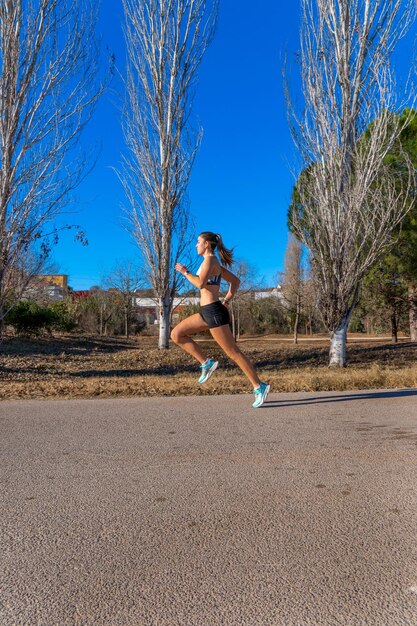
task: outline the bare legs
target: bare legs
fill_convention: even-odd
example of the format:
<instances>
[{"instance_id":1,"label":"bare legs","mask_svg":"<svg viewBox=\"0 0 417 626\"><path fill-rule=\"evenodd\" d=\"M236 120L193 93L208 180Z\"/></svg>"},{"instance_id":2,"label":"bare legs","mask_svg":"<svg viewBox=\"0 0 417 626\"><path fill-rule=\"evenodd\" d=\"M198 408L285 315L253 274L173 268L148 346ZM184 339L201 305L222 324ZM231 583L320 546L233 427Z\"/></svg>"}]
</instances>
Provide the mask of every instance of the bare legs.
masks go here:
<instances>
[{"instance_id":1,"label":"bare legs","mask_svg":"<svg viewBox=\"0 0 417 626\"><path fill-rule=\"evenodd\" d=\"M255 388L259 387L260 381L252 362L242 353L238 347L228 324L220 327L210 329L210 333L218 344L230 359L236 363L244 373ZM203 330L207 330L208 327L199 314L195 314L179 323L171 332L171 338L174 342L191 355L201 364L205 362L206 358L199 345L187 335L199 332Z\"/></svg>"},{"instance_id":2,"label":"bare legs","mask_svg":"<svg viewBox=\"0 0 417 626\"><path fill-rule=\"evenodd\" d=\"M200 314L194 314L181 322L171 331L171 339L184 350L193 356L201 364L205 362L206 358L203 352L197 343L191 339L188 335L193 333L197 333L203 330L207 330L208 328L207 324L205 323Z\"/></svg>"},{"instance_id":3,"label":"bare legs","mask_svg":"<svg viewBox=\"0 0 417 626\"><path fill-rule=\"evenodd\" d=\"M228 324L219 327L210 329L212 336L229 358L237 364L255 388L259 387L260 384L260 380L252 363L247 356L242 353L237 345L232 333Z\"/></svg>"}]
</instances>

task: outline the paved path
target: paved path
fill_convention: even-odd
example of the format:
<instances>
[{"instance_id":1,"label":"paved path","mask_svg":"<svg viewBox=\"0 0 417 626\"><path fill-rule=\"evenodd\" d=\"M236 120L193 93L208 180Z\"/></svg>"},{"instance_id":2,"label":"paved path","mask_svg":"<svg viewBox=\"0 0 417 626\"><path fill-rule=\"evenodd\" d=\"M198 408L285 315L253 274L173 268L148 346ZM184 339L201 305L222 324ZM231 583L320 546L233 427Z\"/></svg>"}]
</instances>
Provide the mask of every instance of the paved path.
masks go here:
<instances>
[{"instance_id":1,"label":"paved path","mask_svg":"<svg viewBox=\"0 0 417 626\"><path fill-rule=\"evenodd\" d=\"M188 398L7 402L0 403L0 426L2 507L0 521L0 626L22 625L143 626L363 626L417 625L417 390L395 391L272 395L263 410L250 409L250 395Z\"/></svg>"}]
</instances>

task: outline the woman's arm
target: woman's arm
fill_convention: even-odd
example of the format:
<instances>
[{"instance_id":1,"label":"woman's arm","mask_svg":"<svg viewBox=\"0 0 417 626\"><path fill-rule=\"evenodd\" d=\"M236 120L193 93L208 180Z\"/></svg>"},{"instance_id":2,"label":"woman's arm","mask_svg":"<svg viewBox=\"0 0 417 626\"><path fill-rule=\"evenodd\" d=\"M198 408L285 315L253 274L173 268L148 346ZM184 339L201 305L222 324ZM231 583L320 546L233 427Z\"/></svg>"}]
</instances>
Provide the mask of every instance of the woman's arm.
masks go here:
<instances>
[{"instance_id":1,"label":"woman's arm","mask_svg":"<svg viewBox=\"0 0 417 626\"><path fill-rule=\"evenodd\" d=\"M179 263L175 264L175 269L184 275L188 279L191 284L199 289L204 288L211 274L212 274L211 269L214 262L214 257L206 257L202 263L199 276L191 274L188 270L187 267Z\"/></svg>"},{"instance_id":2,"label":"woman's arm","mask_svg":"<svg viewBox=\"0 0 417 626\"><path fill-rule=\"evenodd\" d=\"M221 273L222 277L225 281L229 283L229 289L223 301L224 304L228 304L228 303L233 297L236 293L240 284L240 279L235 275L224 267L222 265L221 269Z\"/></svg>"}]
</instances>

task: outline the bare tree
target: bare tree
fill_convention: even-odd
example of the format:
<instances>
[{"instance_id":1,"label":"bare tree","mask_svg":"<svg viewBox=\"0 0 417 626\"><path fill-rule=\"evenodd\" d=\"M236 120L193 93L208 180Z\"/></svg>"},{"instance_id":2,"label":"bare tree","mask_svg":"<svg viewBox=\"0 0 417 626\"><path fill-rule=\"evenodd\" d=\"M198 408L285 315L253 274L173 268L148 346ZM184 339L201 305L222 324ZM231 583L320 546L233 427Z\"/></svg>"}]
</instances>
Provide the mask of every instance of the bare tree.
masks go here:
<instances>
[{"instance_id":1,"label":"bare tree","mask_svg":"<svg viewBox=\"0 0 417 626\"><path fill-rule=\"evenodd\" d=\"M117 294L117 299L121 306L123 311L124 329L125 338L129 338L129 323L131 320L134 307L133 301L135 292L139 289L144 287L146 282L142 269L134 265L130 260L122 264L118 264L111 274L105 280L105 285Z\"/></svg>"},{"instance_id":2,"label":"bare tree","mask_svg":"<svg viewBox=\"0 0 417 626\"><path fill-rule=\"evenodd\" d=\"M325 328L323 325L323 319L318 305L317 296L318 290L316 286L316 281L310 263L307 270L306 270L303 294L303 305L305 322L306 334L313 335L313 326L315 332L322 332Z\"/></svg>"},{"instance_id":3,"label":"bare tree","mask_svg":"<svg viewBox=\"0 0 417 626\"><path fill-rule=\"evenodd\" d=\"M34 243L38 243L41 257L47 257L58 230L52 223L68 201L68 195L79 183L85 174L85 157L69 153L74 148L81 130L90 117L103 87L97 85L97 50L94 40L95 9L89 9L82 0L63 2L56 0L0 0L0 156L1 160L0 181L0 322L6 313L7 284L24 256ZM24 290L31 273L27 273L20 287Z\"/></svg>"},{"instance_id":4,"label":"bare tree","mask_svg":"<svg viewBox=\"0 0 417 626\"><path fill-rule=\"evenodd\" d=\"M239 339L241 332L241 312L242 304L251 292L258 288L263 281L259 276L258 269L243 259L235 259L233 265L233 271L240 280L239 289L235 296L230 302L229 308L230 307L232 330L235 339Z\"/></svg>"},{"instance_id":5,"label":"bare tree","mask_svg":"<svg viewBox=\"0 0 417 626\"><path fill-rule=\"evenodd\" d=\"M389 59L397 43L409 29L416 16L416 0L302 0L301 57L301 73L305 107L305 113L297 117L290 105L293 134L302 158L302 173L297 182L292 205L291 220L295 234L309 248L313 270L319 287L320 304L327 327L331 334L330 366L346 365L346 335L349 320L357 299L360 280L392 241L392 233L403 217L412 174L411 166L401 185L385 160L388 154L399 140L403 125L409 122L396 116L396 88ZM404 153L404 163L411 164Z\"/></svg>"},{"instance_id":6,"label":"bare tree","mask_svg":"<svg viewBox=\"0 0 417 626\"><path fill-rule=\"evenodd\" d=\"M179 257L184 255L190 242L189 216L186 201L186 191L191 170L201 138L201 130L194 134L189 123L195 81L200 63L214 33L217 14L217 1L195 0L123 0L126 19L125 36L128 54L126 87L127 91L127 103L123 120L125 138L128 149L120 176L128 201L127 215L132 232L147 265L149 278L159 302L160 310L159 348L169 348L170 314L179 275L172 270Z\"/></svg>"},{"instance_id":7,"label":"bare tree","mask_svg":"<svg viewBox=\"0 0 417 626\"><path fill-rule=\"evenodd\" d=\"M99 333L100 337L115 334L120 334L120 330L123 322L120 315L120 306L117 304L115 295L112 291L108 291L97 285L92 285L88 291L88 295L84 295L80 297L70 295L71 307L73 317L77 326L81 332L94 335Z\"/></svg>"},{"instance_id":8,"label":"bare tree","mask_svg":"<svg viewBox=\"0 0 417 626\"><path fill-rule=\"evenodd\" d=\"M70 294L71 309L74 321L81 332L89 334L98 334L106 337L109 333L109 326L112 331L121 327L118 314L117 305L113 294L103 289L97 285L92 285L88 291L89 295L80 298Z\"/></svg>"},{"instance_id":9,"label":"bare tree","mask_svg":"<svg viewBox=\"0 0 417 626\"><path fill-rule=\"evenodd\" d=\"M398 342L398 332L400 325L402 325L406 317L407 293L407 278L398 265L397 259L392 255L387 255L377 263L365 277L362 284L360 302L364 317L374 312L379 323L391 327L391 335L393 344Z\"/></svg>"},{"instance_id":10,"label":"bare tree","mask_svg":"<svg viewBox=\"0 0 417 626\"><path fill-rule=\"evenodd\" d=\"M32 247L27 249L21 250L18 258L13 265L8 267L4 273L2 287L3 303L6 314L9 308L24 295L33 278L38 275L48 273L46 274L58 273L58 266L49 258L47 258Z\"/></svg>"},{"instance_id":11,"label":"bare tree","mask_svg":"<svg viewBox=\"0 0 417 626\"><path fill-rule=\"evenodd\" d=\"M307 294L306 279L305 254L303 249L303 245L294 235L290 235L288 241L284 263L284 272L282 278L282 291L284 299L284 304L287 310L290 314L293 325L294 344L298 343L298 335L300 319Z\"/></svg>"}]
</instances>

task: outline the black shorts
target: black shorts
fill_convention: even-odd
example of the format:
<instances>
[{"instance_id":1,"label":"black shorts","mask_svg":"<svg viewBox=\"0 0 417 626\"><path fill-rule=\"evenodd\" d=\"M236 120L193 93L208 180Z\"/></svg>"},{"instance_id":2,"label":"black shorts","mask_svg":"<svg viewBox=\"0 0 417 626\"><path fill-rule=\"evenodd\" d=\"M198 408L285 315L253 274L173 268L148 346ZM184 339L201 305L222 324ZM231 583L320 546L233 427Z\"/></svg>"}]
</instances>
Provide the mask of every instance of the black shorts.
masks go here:
<instances>
[{"instance_id":1,"label":"black shorts","mask_svg":"<svg viewBox=\"0 0 417 626\"><path fill-rule=\"evenodd\" d=\"M228 308L219 301L216 302L201 306L199 311L202 318L207 324L209 328L214 328L229 324L230 319L229 314Z\"/></svg>"}]
</instances>

